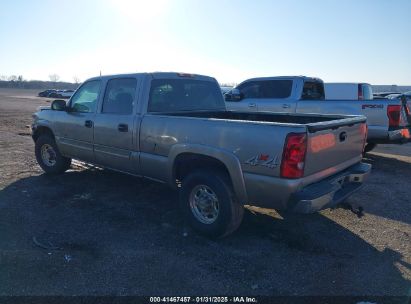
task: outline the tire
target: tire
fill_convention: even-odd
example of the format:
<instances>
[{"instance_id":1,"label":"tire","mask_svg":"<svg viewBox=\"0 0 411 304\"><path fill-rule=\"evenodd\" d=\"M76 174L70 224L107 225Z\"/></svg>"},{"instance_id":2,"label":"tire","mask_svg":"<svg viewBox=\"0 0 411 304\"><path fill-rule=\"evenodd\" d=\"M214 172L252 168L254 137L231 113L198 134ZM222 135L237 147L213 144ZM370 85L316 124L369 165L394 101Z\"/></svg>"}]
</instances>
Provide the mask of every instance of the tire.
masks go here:
<instances>
[{"instance_id":1,"label":"tire","mask_svg":"<svg viewBox=\"0 0 411 304\"><path fill-rule=\"evenodd\" d=\"M364 153L367 153L373 150L377 145L378 144L372 143L367 143L364 150Z\"/></svg>"},{"instance_id":2,"label":"tire","mask_svg":"<svg viewBox=\"0 0 411 304\"><path fill-rule=\"evenodd\" d=\"M37 139L35 143L35 153L36 159L38 163L45 173L50 174L60 174L64 172L70 168L71 163L71 159L63 156L60 153L54 139L51 135L44 134Z\"/></svg>"},{"instance_id":3,"label":"tire","mask_svg":"<svg viewBox=\"0 0 411 304\"><path fill-rule=\"evenodd\" d=\"M228 177L222 172L215 173L204 170L199 170L190 174L183 179L180 194L180 204L183 215L192 228L199 233L208 237L215 238L223 237L229 235L237 229L241 223L243 217L244 209L242 205L238 203L233 191ZM195 201L202 201L199 199L196 200L196 197L201 197L201 194L205 194L208 199L205 199L207 206L210 206L210 196L212 202L215 197L217 199L218 211L216 216L205 217L200 214L200 208L196 208Z\"/></svg>"}]
</instances>

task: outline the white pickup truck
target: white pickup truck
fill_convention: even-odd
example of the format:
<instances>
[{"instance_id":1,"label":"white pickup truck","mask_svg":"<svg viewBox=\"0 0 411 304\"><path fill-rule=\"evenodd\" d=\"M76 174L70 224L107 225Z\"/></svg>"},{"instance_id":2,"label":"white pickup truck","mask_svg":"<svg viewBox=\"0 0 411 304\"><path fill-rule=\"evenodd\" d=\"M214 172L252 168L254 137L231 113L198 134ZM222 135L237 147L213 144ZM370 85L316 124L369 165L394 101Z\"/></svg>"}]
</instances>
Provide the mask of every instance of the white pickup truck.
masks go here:
<instances>
[{"instance_id":1,"label":"white pickup truck","mask_svg":"<svg viewBox=\"0 0 411 304\"><path fill-rule=\"evenodd\" d=\"M371 150L379 143L404 143L410 140L410 124L411 116L408 105L399 100L329 100L325 99L324 83L321 79L301 76L287 76L285 77L273 77L255 78L246 80L224 95L227 109L235 111L256 112L299 113L338 114L363 115L367 117L368 133L366 152Z\"/></svg>"},{"instance_id":2,"label":"white pickup truck","mask_svg":"<svg viewBox=\"0 0 411 304\"><path fill-rule=\"evenodd\" d=\"M325 93L325 99L330 100L370 100L374 99L373 97L373 93L371 85L367 83L324 83Z\"/></svg>"}]
</instances>

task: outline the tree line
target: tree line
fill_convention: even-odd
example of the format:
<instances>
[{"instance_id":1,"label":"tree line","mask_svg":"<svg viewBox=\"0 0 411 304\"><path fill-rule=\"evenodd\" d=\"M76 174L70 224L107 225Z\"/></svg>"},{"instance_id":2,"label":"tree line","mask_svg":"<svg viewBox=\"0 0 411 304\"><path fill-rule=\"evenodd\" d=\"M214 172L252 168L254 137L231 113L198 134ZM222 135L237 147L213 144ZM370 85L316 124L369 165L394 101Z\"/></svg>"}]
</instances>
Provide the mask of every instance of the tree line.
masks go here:
<instances>
[{"instance_id":1,"label":"tree line","mask_svg":"<svg viewBox=\"0 0 411 304\"><path fill-rule=\"evenodd\" d=\"M61 77L57 74L49 74L49 81L33 80L25 80L23 75L12 75L8 76L4 75L0 75L0 88L10 88L33 89L58 89L62 90L69 89L75 89L80 85L80 80L77 76L73 76L73 82L65 82L59 81Z\"/></svg>"}]
</instances>

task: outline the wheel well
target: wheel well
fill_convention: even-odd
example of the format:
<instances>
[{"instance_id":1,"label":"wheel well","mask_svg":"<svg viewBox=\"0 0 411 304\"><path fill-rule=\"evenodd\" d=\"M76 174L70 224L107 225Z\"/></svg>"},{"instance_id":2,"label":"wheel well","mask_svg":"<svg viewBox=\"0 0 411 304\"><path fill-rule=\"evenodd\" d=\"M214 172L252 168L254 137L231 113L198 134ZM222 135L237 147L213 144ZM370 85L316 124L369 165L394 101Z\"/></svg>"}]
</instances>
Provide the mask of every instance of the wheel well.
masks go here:
<instances>
[{"instance_id":1,"label":"wheel well","mask_svg":"<svg viewBox=\"0 0 411 304\"><path fill-rule=\"evenodd\" d=\"M224 163L217 159L212 157L190 153L182 153L175 158L173 169L173 176L175 181L180 184L184 177L195 170L204 169L210 170L210 171L223 173L228 178L231 184L230 174L228 170Z\"/></svg>"},{"instance_id":2,"label":"wheel well","mask_svg":"<svg viewBox=\"0 0 411 304\"><path fill-rule=\"evenodd\" d=\"M38 126L32 136L34 141L38 141L37 140L41 135L46 134L52 136L54 139L54 135L52 131L48 127L40 126L39 127Z\"/></svg>"}]
</instances>

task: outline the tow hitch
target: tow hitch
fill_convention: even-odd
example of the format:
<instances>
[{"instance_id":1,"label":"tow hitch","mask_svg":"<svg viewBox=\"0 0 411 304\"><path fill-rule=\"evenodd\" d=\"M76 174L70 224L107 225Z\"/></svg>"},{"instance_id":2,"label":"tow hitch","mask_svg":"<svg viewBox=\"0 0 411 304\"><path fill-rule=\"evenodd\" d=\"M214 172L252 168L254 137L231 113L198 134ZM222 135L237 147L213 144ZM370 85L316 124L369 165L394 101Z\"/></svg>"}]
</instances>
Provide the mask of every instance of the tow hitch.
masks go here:
<instances>
[{"instance_id":1,"label":"tow hitch","mask_svg":"<svg viewBox=\"0 0 411 304\"><path fill-rule=\"evenodd\" d=\"M364 215L363 211L364 211L363 207L359 206L358 208L354 208L351 204L345 202L340 205L343 209L348 210L349 210L353 213L359 218L363 217Z\"/></svg>"}]
</instances>

